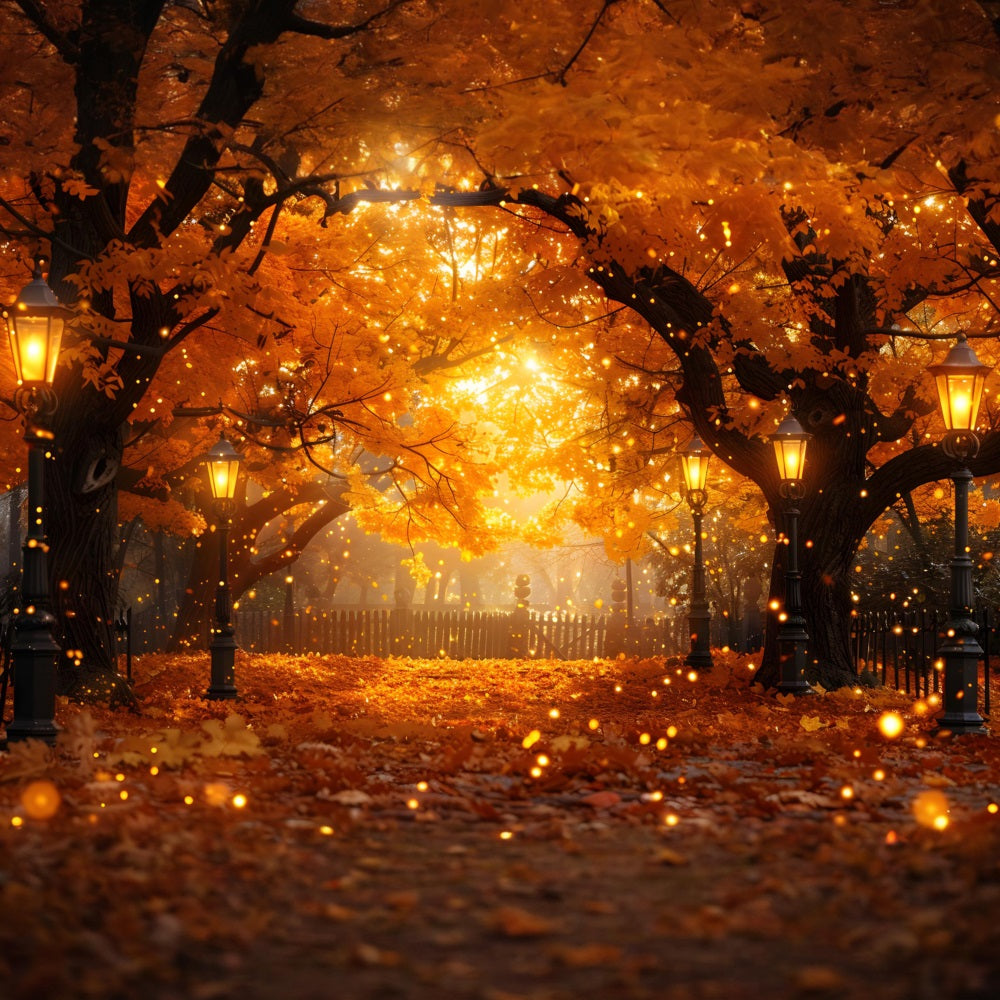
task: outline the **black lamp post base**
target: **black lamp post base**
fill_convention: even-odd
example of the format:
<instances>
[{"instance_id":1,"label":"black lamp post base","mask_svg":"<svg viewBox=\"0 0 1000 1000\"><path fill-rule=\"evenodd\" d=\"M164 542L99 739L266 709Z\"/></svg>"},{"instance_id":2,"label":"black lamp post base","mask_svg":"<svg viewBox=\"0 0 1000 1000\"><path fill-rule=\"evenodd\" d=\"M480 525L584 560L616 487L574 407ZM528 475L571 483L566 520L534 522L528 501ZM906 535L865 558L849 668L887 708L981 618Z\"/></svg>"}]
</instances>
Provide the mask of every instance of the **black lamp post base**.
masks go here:
<instances>
[{"instance_id":1,"label":"black lamp post base","mask_svg":"<svg viewBox=\"0 0 1000 1000\"><path fill-rule=\"evenodd\" d=\"M710 650L691 650L685 658L684 662L686 666L692 669L700 671L707 671L713 669L714 663Z\"/></svg>"},{"instance_id":2,"label":"black lamp post base","mask_svg":"<svg viewBox=\"0 0 1000 1000\"><path fill-rule=\"evenodd\" d=\"M816 693L808 682L804 680L780 680L776 689L779 694L791 694L797 696L812 695Z\"/></svg>"},{"instance_id":3,"label":"black lamp post base","mask_svg":"<svg viewBox=\"0 0 1000 1000\"><path fill-rule=\"evenodd\" d=\"M235 686L221 687L210 686L206 691L203 697L207 700L234 700L238 699L238 692Z\"/></svg>"},{"instance_id":4,"label":"black lamp post base","mask_svg":"<svg viewBox=\"0 0 1000 1000\"><path fill-rule=\"evenodd\" d=\"M985 720L977 714L971 714L967 717L946 713L936 719L932 734L935 738L956 735L990 735L990 731L985 724Z\"/></svg>"},{"instance_id":5,"label":"black lamp post base","mask_svg":"<svg viewBox=\"0 0 1000 1000\"><path fill-rule=\"evenodd\" d=\"M237 647L232 635L217 635L210 644L211 667L210 684L204 696L208 700L231 700L239 697L235 683L235 653Z\"/></svg>"},{"instance_id":6,"label":"black lamp post base","mask_svg":"<svg viewBox=\"0 0 1000 1000\"><path fill-rule=\"evenodd\" d=\"M60 651L49 630L50 614L46 611L20 615L15 618L15 632L12 644L13 716L6 729L8 743L26 739L38 739L53 745L61 728L54 721L56 694L57 659Z\"/></svg>"},{"instance_id":7,"label":"black lamp post base","mask_svg":"<svg viewBox=\"0 0 1000 1000\"><path fill-rule=\"evenodd\" d=\"M54 721L28 719L26 720L13 720L6 728L6 742L10 743L28 739L38 739L50 745L54 744L61 729Z\"/></svg>"}]
</instances>

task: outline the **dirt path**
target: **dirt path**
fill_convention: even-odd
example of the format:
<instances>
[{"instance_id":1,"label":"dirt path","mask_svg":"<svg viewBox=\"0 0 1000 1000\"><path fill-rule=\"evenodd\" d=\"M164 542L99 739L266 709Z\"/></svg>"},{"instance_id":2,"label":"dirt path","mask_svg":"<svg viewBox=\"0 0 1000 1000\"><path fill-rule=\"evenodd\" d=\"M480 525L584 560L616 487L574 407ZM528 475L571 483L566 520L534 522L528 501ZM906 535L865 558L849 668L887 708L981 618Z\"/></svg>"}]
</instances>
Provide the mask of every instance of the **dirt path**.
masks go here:
<instances>
[{"instance_id":1,"label":"dirt path","mask_svg":"<svg viewBox=\"0 0 1000 1000\"><path fill-rule=\"evenodd\" d=\"M22 743L0 759L0 996L26 997L273 998L544 1000L591 998L813 997L983 1000L994 997L1000 962L1000 788L994 737L950 741L931 738L928 706L889 692L842 692L794 703L747 687L735 658L708 678L689 679L661 660L604 664L399 662L241 658L239 703L205 703L199 696L205 664L197 657L140 664L140 717L60 706L64 734L56 751ZM886 711L898 713L905 730L890 740L877 725Z\"/></svg>"}]
</instances>

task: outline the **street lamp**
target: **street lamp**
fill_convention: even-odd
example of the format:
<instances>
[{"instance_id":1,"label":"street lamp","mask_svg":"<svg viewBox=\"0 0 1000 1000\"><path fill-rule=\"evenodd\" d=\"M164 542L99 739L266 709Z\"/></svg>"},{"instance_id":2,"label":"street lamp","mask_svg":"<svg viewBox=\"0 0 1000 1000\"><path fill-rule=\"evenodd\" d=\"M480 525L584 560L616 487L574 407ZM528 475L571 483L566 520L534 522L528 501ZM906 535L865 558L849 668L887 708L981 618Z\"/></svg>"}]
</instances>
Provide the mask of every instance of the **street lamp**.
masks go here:
<instances>
[{"instance_id":1,"label":"street lamp","mask_svg":"<svg viewBox=\"0 0 1000 1000\"><path fill-rule=\"evenodd\" d=\"M781 496L786 501L785 516L787 548L785 582L785 608L779 619L778 635L779 653L779 675L778 692L788 694L811 694L813 690L805 678L806 645L809 640L805 619L802 613L801 576L798 565L798 502L804 495L802 477L807 445L811 435L805 432L794 416L788 415L771 436L778 468Z\"/></svg>"},{"instance_id":2,"label":"street lamp","mask_svg":"<svg viewBox=\"0 0 1000 1000\"><path fill-rule=\"evenodd\" d=\"M691 648L685 659L686 665L698 670L712 669L713 663L710 648L710 612L705 589L705 578L702 543L702 521L707 495L706 489L708 466L711 453L707 451L696 433L680 455L687 502L691 510L694 524L694 560L692 584L692 597L689 614L689 628L691 639Z\"/></svg>"},{"instance_id":3,"label":"street lamp","mask_svg":"<svg viewBox=\"0 0 1000 1000\"><path fill-rule=\"evenodd\" d=\"M283 635L285 648L289 652L294 652L294 576L289 574L284 577L285 584L283 614Z\"/></svg>"},{"instance_id":4,"label":"street lamp","mask_svg":"<svg viewBox=\"0 0 1000 1000\"><path fill-rule=\"evenodd\" d=\"M59 728L54 721L57 671L60 648L54 637L55 618L51 610L44 524L44 461L54 434L44 424L56 409L57 399L51 388L68 310L62 307L41 274L42 259L35 262L32 281L22 290L11 308L4 313L18 384L14 403L25 419L24 440L28 447L28 476L27 493L28 527L23 549L21 593L14 619L11 647L14 688L14 715L6 730L8 742L33 738L54 744Z\"/></svg>"},{"instance_id":5,"label":"street lamp","mask_svg":"<svg viewBox=\"0 0 1000 1000\"><path fill-rule=\"evenodd\" d=\"M210 685L204 697L213 700L233 699L237 697L234 675L236 644L231 617L232 608L228 577L228 535L231 524L240 459L240 455L223 435L209 450L206 461L211 492L218 512L219 554L219 575L215 601L215 622L210 643L211 666Z\"/></svg>"},{"instance_id":6,"label":"street lamp","mask_svg":"<svg viewBox=\"0 0 1000 1000\"><path fill-rule=\"evenodd\" d=\"M978 663L984 654L976 638L978 628L972 617L974 595L968 529L968 489L973 477L967 463L979 451L979 440L974 430L986 376L990 368L980 363L974 351L961 334L943 362L929 368L936 382L942 416L946 430L942 446L945 452L958 466L951 474L955 492L955 547L951 567L950 616L945 625L944 639L937 652L944 665L943 712L937 717L937 730L956 733L985 732L983 719L977 711L978 687Z\"/></svg>"}]
</instances>

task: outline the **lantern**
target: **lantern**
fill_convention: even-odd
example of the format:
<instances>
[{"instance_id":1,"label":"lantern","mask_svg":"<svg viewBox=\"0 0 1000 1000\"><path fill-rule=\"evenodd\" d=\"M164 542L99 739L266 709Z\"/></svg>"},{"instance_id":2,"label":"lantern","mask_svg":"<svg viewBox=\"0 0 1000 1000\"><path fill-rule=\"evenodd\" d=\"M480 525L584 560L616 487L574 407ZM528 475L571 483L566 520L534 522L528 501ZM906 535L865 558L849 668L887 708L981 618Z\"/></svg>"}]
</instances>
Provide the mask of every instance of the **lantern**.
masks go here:
<instances>
[{"instance_id":1,"label":"lantern","mask_svg":"<svg viewBox=\"0 0 1000 1000\"><path fill-rule=\"evenodd\" d=\"M788 414L771 437L775 452L780 479L784 482L799 482L802 478L807 444L812 435L805 432L794 416Z\"/></svg>"},{"instance_id":2,"label":"lantern","mask_svg":"<svg viewBox=\"0 0 1000 1000\"><path fill-rule=\"evenodd\" d=\"M704 492L706 488L709 459L712 453L706 451L703 443L698 436L694 435L686 448L680 453L682 468L686 489L689 494L695 491Z\"/></svg>"},{"instance_id":3,"label":"lantern","mask_svg":"<svg viewBox=\"0 0 1000 1000\"><path fill-rule=\"evenodd\" d=\"M936 382L943 420L948 431L966 432L975 430L978 413L986 376L991 369L980 363L974 351L967 343L965 335L960 335L957 344L952 347L944 361L929 368Z\"/></svg>"},{"instance_id":4,"label":"lantern","mask_svg":"<svg viewBox=\"0 0 1000 1000\"><path fill-rule=\"evenodd\" d=\"M4 313L18 384L27 386L52 385L65 323L69 313L60 303L42 276L41 261L36 261L32 281L22 289L13 305Z\"/></svg>"},{"instance_id":5,"label":"lantern","mask_svg":"<svg viewBox=\"0 0 1000 1000\"><path fill-rule=\"evenodd\" d=\"M213 498L217 501L231 501L235 495L239 465L241 459L239 454L225 437L220 437L219 441L209 449L207 459L210 486Z\"/></svg>"}]
</instances>

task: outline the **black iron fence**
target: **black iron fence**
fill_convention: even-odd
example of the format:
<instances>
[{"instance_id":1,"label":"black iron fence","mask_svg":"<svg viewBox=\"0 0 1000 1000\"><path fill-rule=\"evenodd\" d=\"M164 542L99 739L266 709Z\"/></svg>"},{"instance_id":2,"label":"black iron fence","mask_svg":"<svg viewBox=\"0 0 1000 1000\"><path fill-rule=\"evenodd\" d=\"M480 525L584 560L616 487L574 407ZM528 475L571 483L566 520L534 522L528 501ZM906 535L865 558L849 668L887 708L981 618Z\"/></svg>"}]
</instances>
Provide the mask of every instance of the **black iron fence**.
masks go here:
<instances>
[{"instance_id":1,"label":"black iron fence","mask_svg":"<svg viewBox=\"0 0 1000 1000\"><path fill-rule=\"evenodd\" d=\"M936 652L942 643L945 624L949 616L940 610L922 610L858 612L852 621L851 644L856 669L859 675L866 670L876 675L880 682L919 697L939 692L944 671ZM977 638L984 652L982 661L983 711L988 715L990 711L990 663L992 650L997 648L997 615L991 608L976 608L972 616L978 625Z\"/></svg>"}]
</instances>

